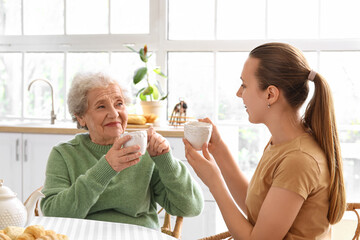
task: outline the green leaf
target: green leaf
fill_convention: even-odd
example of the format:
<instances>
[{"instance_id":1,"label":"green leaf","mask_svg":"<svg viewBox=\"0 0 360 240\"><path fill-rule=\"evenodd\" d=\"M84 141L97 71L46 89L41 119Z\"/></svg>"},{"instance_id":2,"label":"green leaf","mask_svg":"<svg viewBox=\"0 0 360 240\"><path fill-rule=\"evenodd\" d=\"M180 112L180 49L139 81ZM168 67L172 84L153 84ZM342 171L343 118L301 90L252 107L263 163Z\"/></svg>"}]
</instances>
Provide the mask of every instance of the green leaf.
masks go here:
<instances>
[{"instance_id":1,"label":"green leaf","mask_svg":"<svg viewBox=\"0 0 360 240\"><path fill-rule=\"evenodd\" d=\"M136 98L144 89L145 91L145 87L141 88L136 94Z\"/></svg>"},{"instance_id":2,"label":"green leaf","mask_svg":"<svg viewBox=\"0 0 360 240\"><path fill-rule=\"evenodd\" d=\"M150 86L146 88L142 93L144 95L151 95L152 94L154 90L153 91L153 87Z\"/></svg>"},{"instance_id":3,"label":"green leaf","mask_svg":"<svg viewBox=\"0 0 360 240\"><path fill-rule=\"evenodd\" d=\"M146 67L142 67L142 68L137 69L133 78L133 83L136 84L138 83L143 79L147 72L147 68Z\"/></svg>"},{"instance_id":4,"label":"green leaf","mask_svg":"<svg viewBox=\"0 0 360 240\"><path fill-rule=\"evenodd\" d=\"M140 56L140 58L143 62L147 62L148 59L147 58L146 53L145 55L144 50L142 47L139 52Z\"/></svg>"},{"instance_id":5,"label":"green leaf","mask_svg":"<svg viewBox=\"0 0 360 240\"><path fill-rule=\"evenodd\" d=\"M160 99L161 100L159 101L164 100L168 97L169 93L168 94Z\"/></svg>"},{"instance_id":6,"label":"green leaf","mask_svg":"<svg viewBox=\"0 0 360 240\"><path fill-rule=\"evenodd\" d=\"M144 96L142 92L139 96L141 100L142 101L146 101L147 100L145 94Z\"/></svg>"},{"instance_id":7,"label":"green leaf","mask_svg":"<svg viewBox=\"0 0 360 240\"><path fill-rule=\"evenodd\" d=\"M161 72L160 68L155 68L153 71L157 74L161 76L162 77L167 78L167 76L162 72Z\"/></svg>"},{"instance_id":8,"label":"green leaf","mask_svg":"<svg viewBox=\"0 0 360 240\"><path fill-rule=\"evenodd\" d=\"M152 85L153 91L152 95L153 95L154 100L158 100L159 96L159 92L158 88L154 85Z\"/></svg>"}]
</instances>

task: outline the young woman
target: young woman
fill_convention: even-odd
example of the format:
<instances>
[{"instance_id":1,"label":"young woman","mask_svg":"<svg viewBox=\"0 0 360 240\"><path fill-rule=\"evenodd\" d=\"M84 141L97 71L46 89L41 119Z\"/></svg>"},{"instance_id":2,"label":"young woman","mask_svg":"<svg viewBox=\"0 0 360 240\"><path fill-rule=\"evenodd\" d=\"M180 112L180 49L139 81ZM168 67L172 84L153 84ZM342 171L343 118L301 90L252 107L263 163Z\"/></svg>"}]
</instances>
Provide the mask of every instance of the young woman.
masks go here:
<instances>
[{"instance_id":1,"label":"young woman","mask_svg":"<svg viewBox=\"0 0 360 240\"><path fill-rule=\"evenodd\" d=\"M184 139L186 156L189 162L203 182L207 185L217 202L228 228L234 239L331 239L330 224L334 224L342 218L346 205L341 156L331 92L325 79L310 68L301 51L287 44L279 43L267 43L253 49L244 65L241 77L242 83L237 93L238 97L242 98L251 123L261 123L266 125L272 135L265 149L250 183L245 178L213 123L213 131L209 144L204 144L201 155ZM309 81L315 85L314 95L308 105L304 116L300 117L300 109L309 94ZM199 121L212 123L208 118Z\"/></svg>"}]
</instances>

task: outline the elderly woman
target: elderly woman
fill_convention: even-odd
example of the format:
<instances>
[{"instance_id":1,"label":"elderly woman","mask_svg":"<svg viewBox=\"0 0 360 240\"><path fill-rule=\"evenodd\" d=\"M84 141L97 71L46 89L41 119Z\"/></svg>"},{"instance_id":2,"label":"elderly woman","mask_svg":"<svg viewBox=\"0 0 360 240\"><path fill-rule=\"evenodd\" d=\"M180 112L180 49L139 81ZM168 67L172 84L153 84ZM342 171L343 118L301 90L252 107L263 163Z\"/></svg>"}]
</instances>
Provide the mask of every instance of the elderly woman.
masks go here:
<instances>
[{"instance_id":1,"label":"elderly woman","mask_svg":"<svg viewBox=\"0 0 360 240\"><path fill-rule=\"evenodd\" d=\"M128 136L120 137L126 128L128 116L125 104L127 100L125 92L115 80L103 73L87 73L77 75L74 79L68 95L68 103L69 111L79 127L87 129L88 133L78 134L71 141L55 146L50 154L47 166L45 183L43 191L46 197L41 201L41 209L45 216L81 218L141 225L150 228L158 229L157 203L169 213L178 216L194 216L199 215L203 207L203 200L202 193L198 185L192 178L185 165L172 156L168 141L151 128L148 132L148 144L147 151L143 156L139 151L140 147L138 145L127 147L122 146L132 137Z\"/></svg>"}]
</instances>

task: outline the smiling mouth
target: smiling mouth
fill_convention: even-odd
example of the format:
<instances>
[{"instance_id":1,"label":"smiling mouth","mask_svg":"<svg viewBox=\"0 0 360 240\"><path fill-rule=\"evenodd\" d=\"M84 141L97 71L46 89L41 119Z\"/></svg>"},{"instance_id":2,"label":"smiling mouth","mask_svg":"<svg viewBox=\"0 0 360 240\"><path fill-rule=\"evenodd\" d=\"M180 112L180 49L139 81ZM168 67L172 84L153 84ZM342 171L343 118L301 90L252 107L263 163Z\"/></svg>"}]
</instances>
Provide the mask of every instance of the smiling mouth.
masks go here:
<instances>
[{"instance_id":1,"label":"smiling mouth","mask_svg":"<svg viewBox=\"0 0 360 240\"><path fill-rule=\"evenodd\" d=\"M107 124L104 126L112 127L116 127L122 124L119 122L112 122Z\"/></svg>"}]
</instances>

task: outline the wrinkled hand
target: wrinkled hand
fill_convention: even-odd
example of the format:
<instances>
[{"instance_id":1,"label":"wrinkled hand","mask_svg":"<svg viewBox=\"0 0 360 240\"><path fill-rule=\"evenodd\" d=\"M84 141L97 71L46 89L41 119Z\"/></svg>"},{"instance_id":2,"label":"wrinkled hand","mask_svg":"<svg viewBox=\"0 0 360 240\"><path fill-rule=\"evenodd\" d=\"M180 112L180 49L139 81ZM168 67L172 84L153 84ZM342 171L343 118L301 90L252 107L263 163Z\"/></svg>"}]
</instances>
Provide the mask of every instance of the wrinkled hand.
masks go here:
<instances>
[{"instance_id":1,"label":"wrinkled hand","mask_svg":"<svg viewBox=\"0 0 360 240\"><path fill-rule=\"evenodd\" d=\"M208 144L208 148L210 153L214 153L212 152L221 144L222 140L219 132L217 128L212 121L208 118L203 118L205 119L198 119L199 122L204 122L212 124L212 132L210 140Z\"/></svg>"},{"instance_id":2,"label":"wrinkled hand","mask_svg":"<svg viewBox=\"0 0 360 240\"><path fill-rule=\"evenodd\" d=\"M147 150L150 156L153 157L161 155L169 152L170 150L170 146L168 142L164 137L157 133L155 131L153 128L149 128L148 133L148 145Z\"/></svg>"},{"instance_id":3,"label":"wrinkled hand","mask_svg":"<svg viewBox=\"0 0 360 240\"><path fill-rule=\"evenodd\" d=\"M117 139L110 150L109 150L105 156L106 159L109 164L115 171L119 172L129 167L137 164L140 160L141 153L138 151L140 151L140 147L141 146L137 145L126 147L122 147L122 145L131 139L131 135L127 135L127 136L120 138Z\"/></svg>"},{"instance_id":4,"label":"wrinkled hand","mask_svg":"<svg viewBox=\"0 0 360 240\"><path fill-rule=\"evenodd\" d=\"M208 147L206 143L202 146L202 150L203 156L194 149L189 142L185 139L183 139L183 140L185 147L185 155L188 161L188 162L194 170L198 176L204 183L206 185L210 188L210 186L218 182L218 178L221 178L221 174L220 170L215 161L208 151Z\"/></svg>"}]
</instances>

